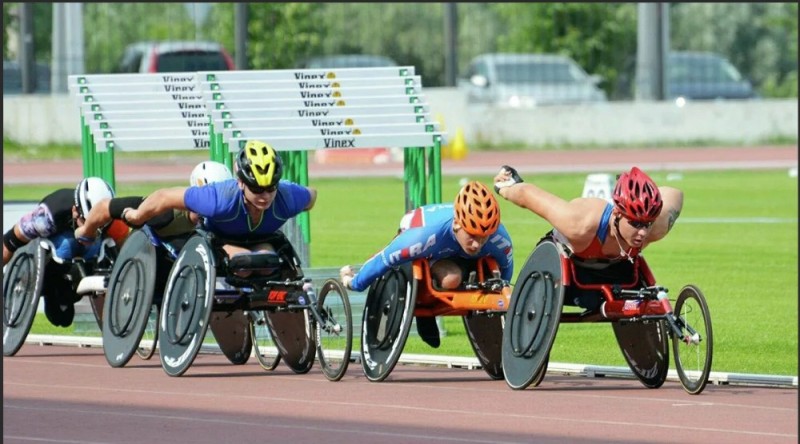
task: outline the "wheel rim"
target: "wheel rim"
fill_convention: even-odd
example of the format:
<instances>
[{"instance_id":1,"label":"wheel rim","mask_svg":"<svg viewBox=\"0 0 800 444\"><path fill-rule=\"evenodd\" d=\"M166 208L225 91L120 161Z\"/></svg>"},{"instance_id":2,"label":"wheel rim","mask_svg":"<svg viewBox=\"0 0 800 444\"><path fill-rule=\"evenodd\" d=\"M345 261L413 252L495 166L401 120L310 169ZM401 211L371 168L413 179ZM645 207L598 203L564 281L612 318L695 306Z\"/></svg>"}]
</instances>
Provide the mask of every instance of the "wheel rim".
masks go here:
<instances>
[{"instance_id":1,"label":"wheel rim","mask_svg":"<svg viewBox=\"0 0 800 444\"><path fill-rule=\"evenodd\" d=\"M675 308L675 314L678 325L684 334L684 339L673 335L673 351L677 371L684 389L691 394L699 394L704 388L707 382L712 361L713 345L713 340L710 320L707 306L704 298L697 288L689 285L680 292Z\"/></svg>"},{"instance_id":2,"label":"wheel rim","mask_svg":"<svg viewBox=\"0 0 800 444\"><path fill-rule=\"evenodd\" d=\"M352 313L346 291L338 282L329 279L323 286L318 301L319 313L324 323L316 325L318 356L320 363L327 378L335 382L342 378L347 369L352 348Z\"/></svg>"},{"instance_id":3,"label":"wheel rim","mask_svg":"<svg viewBox=\"0 0 800 444\"><path fill-rule=\"evenodd\" d=\"M251 313L250 332L257 360L263 369L271 371L276 368L281 358L280 354L267 326L267 321L263 311L255 311Z\"/></svg>"}]
</instances>

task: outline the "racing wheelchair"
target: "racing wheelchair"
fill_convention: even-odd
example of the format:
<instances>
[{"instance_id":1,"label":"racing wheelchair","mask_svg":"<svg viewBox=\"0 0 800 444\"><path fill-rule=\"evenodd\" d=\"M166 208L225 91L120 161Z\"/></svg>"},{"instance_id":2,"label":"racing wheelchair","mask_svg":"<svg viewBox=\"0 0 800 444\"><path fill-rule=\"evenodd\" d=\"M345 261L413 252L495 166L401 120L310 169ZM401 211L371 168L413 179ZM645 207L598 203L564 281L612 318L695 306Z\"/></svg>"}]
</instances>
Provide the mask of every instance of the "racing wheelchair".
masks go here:
<instances>
[{"instance_id":1,"label":"racing wheelchair","mask_svg":"<svg viewBox=\"0 0 800 444\"><path fill-rule=\"evenodd\" d=\"M337 280L329 279L324 282L318 296L310 279L304 278L298 257L283 233L279 232L259 242L267 242L275 246L275 253L253 253L228 257L222 248L223 240L204 230L197 230L184 245L169 272L159 318L158 348L163 369L170 376L182 376L194 360L202 344L209 323L220 327L214 333L223 351L246 344L248 351L253 347L263 368L273 369L280 358L296 373L305 374L312 368L315 353L328 380L337 381L343 377L349 364L352 347L352 314L347 292ZM263 342L256 336L265 323L279 353L273 357L258 348ZM235 338L234 331L249 335L248 341L232 340L225 346L226 338ZM249 273L245 278L242 272Z\"/></svg>"},{"instance_id":2,"label":"racing wheelchair","mask_svg":"<svg viewBox=\"0 0 800 444\"><path fill-rule=\"evenodd\" d=\"M45 297L45 313L49 321L54 325L66 327L72 324L74 316L74 305L84 296L89 296L89 302L98 325L102 329L103 308L106 292L105 281L110 272L117 254L115 243L111 238L102 241L97 257L90 259L79 257L69 259L58 257L55 245L49 239L38 239L30 242L15 252L7 265L3 278L4 327L3 338L3 356L14 356L25 342L35 317L39 304L40 297Z\"/></svg>"},{"instance_id":3,"label":"racing wheelchair","mask_svg":"<svg viewBox=\"0 0 800 444\"><path fill-rule=\"evenodd\" d=\"M690 394L700 394L708 383L713 353L713 335L708 305L700 289L693 285L683 286L673 307L666 288L658 286L643 256L637 255L632 261L624 260L611 265L583 262L571 256L566 247L549 237L545 237L534 249L518 276L507 315L502 347L502 361L506 382L513 389L524 389L530 386L536 387L544 377L550 353L560 322L610 322L625 361L635 376L647 388L658 388L665 382L669 368L669 343L671 339L676 370L684 390ZM562 312L565 299L586 309L582 312Z\"/></svg>"},{"instance_id":4,"label":"racing wheelchair","mask_svg":"<svg viewBox=\"0 0 800 444\"><path fill-rule=\"evenodd\" d=\"M461 316L472 347L483 369L493 379L503 379L501 355L504 315L508 306L511 292L509 283L500 278L499 266L492 257L481 257L469 263L469 278L460 288L453 290L438 289L434 285L428 260L420 259L392 268L369 286L363 313L361 347L363 369L368 380L375 382L383 381L391 372L399 360L408 336L413 317L432 319L436 316Z\"/></svg>"}]
</instances>

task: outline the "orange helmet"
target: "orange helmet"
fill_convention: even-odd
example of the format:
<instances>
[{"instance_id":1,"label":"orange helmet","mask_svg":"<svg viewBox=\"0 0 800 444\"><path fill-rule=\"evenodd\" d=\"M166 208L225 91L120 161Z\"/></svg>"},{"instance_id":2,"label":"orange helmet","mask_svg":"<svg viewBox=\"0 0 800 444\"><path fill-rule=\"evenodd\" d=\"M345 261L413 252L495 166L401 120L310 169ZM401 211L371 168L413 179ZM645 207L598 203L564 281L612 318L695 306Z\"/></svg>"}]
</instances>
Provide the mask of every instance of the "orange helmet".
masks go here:
<instances>
[{"instance_id":1,"label":"orange helmet","mask_svg":"<svg viewBox=\"0 0 800 444\"><path fill-rule=\"evenodd\" d=\"M471 181L462 188L457 195L454 204L455 222L465 229L470 235L483 237L491 235L496 232L500 223L500 212L498 204L493 194L485 185L477 181Z\"/></svg>"}]
</instances>

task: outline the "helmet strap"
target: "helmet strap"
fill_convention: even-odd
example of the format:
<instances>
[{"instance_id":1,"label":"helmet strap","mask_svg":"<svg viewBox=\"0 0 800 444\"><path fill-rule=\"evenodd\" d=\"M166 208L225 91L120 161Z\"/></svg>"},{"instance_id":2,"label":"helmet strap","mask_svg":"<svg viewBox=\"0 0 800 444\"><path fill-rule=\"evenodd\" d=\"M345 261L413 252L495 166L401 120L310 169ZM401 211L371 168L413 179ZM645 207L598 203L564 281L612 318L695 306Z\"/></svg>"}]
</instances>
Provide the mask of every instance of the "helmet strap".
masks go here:
<instances>
[{"instance_id":1,"label":"helmet strap","mask_svg":"<svg viewBox=\"0 0 800 444\"><path fill-rule=\"evenodd\" d=\"M619 228L619 222L622 216L618 214L614 221L614 225L616 232L615 239L620 249L620 256L628 259L633 264L634 260L631 254L633 249L632 247L626 252L623 248L620 242L622 235Z\"/></svg>"}]
</instances>

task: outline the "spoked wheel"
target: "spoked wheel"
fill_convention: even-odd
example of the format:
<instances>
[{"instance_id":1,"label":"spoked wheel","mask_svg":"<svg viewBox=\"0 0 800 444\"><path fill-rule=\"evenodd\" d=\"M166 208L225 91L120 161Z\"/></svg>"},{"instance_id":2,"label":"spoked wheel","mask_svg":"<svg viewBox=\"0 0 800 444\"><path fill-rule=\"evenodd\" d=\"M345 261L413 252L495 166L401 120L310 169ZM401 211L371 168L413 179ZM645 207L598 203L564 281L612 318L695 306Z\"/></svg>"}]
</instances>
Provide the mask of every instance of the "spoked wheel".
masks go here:
<instances>
[{"instance_id":1,"label":"spoked wheel","mask_svg":"<svg viewBox=\"0 0 800 444\"><path fill-rule=\"evenodd\" d=\"M672 334L672 346L677 372L682 385L689 394L698 394L702 392L707 384L712 363L713 349L713 338L712 327L709 309L702 292L695 285L687 285L681 291L676 302L674 314L676 318L676 322L682 333L682 337Z\"/></svg>"},{"instance_id":2,"label":"spoked wheel","mask_svg":"<svg viewBox=\"0 0 800 444\"><path fill-rule=\"evenodd\" d=\"M274 370L281 360L281 356L270 333L265 315L263 311L251 311L250 316L251 320L250 325L250 334L257 360L263 369L270 371Z\"/></svg>"},{"instance_id":3,"label":"spoked wheel","mask_svg":"<svg viewBox=\"0 0 800 444\"><path fill-rule=\"evenodd\" d=\"M186 371L195 358L204 340L212 310L216 279L215 259L210 247L202 235L194 235L185 245L170 271L159 322L158 346L163 369L169 376L180 376Z\"/></svg>"},{"instance_id":4,"label":"spoked wheel","mask_svg":"<svg viewBox=\"0 0 800 444\"><path fill-rule=\"evenodd\" d=\"M137 348L136 353L142 360L149 360L153 355L157 347L159 311L159 306L152 303L146 324L144 332Z\"/></svg>"},{"instance_id":5,"label":"spoked wheel","mask_svg":"<svg viewBox=\"0 0 800 444\"><path fill-rule=\"evenodd\" d=\"M104 354L108 363L113 367L121 367L127 364L139 347L150 317L155 284L156 266L155 249L144 232L138 231L131 234L120 252L109 277L107 294L101 298L92 295L92 306L96 313L98 308L102 310L102 327Z\"/></svg>"},{"instance_id":6,"label":"spoked wheel","mask_svg":"<svg viewBox=\"0 0 800 444\"><path fill-rule=\"evenodd\" d=\"M44 264L44 254L39 250L38 242L33 241L16 251L8 265L3 277L3 301L4 307L3 328L3 356L14 356L22 346L32 325L35 316L42 291Z\"/></svg>"},{"instance_id":7,"label":"spoked wheel","mask_svg":"<svg viewBox=\"0 0 800 444\"><path fill-rule=\"evenodd\" d=\"M632 372L646 388L660 388L667 378L669 364L668 327L664 321L646 322L612 322L612 327L623 356Z\"/></svg>"},{"instance_id":8,"label":"spoked wheel","mask_svg":"<svg viewBox=\"0 0 800 444\"><path fill-rule=\"evenodd\" d=\"M334 279L328 279L324 283L318 297L317 306L320 316L324 322L316 327L316 333L317 355L324 374L331 381L339 381L345 373L349 365L352 348L352 312L347 292L340 282Z\"/></svg>"},{"instance_id":9,"label":"spoked wheel","mask_svg":"<svg viewBox=\"0 0 800 444\"><path fill-rule=\"evenodd\" d=\"M564 288L562 281L561 254L558 246L551 241L544 241L537 246L529 257L520 273L512 294L509 308L506 314L506 324L503 332L502 365L507 384L514 390L525 389L546 371L547 359L558 329L563 304Z\"/></svg>"},{"instance_id":10,"label":"spoked wheel","mask_svg":"<svg viewBox=\"0 0 800 444\"><path fill-rule=\"evenodd\" d=\"M388 271L371 285L366 300L362 320L361 352L362 356L362 366L366 376L371 381L376 382L383 381L391 372L399 360L408 336L413 318L417 292L417 281L411 277L411 263Z\"/></svg>"}]
</instances>

